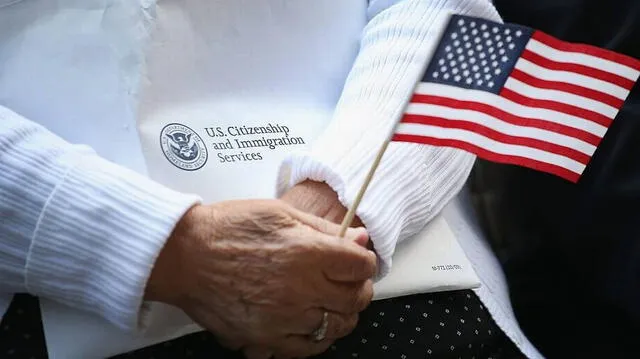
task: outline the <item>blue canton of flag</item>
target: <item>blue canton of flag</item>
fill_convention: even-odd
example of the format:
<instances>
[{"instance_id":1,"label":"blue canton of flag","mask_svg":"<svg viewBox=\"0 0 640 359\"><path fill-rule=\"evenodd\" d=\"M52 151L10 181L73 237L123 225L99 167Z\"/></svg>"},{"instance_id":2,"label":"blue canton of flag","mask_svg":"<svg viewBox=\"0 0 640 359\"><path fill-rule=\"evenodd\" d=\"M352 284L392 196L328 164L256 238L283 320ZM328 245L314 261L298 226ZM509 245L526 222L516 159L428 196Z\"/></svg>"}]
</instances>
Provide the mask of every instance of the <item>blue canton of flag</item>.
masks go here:
<instances>
[{"instance_id":1,"label":"blue canton of flag","mask_svg":"<svg viewBox=\"0 0 640 359\"><path fill-rule=\"evenodd\" d=\"M423 79L424 82L432 82L471 89L486 91L498 94L532 34L532 30L523 26L498 24L484 19L470 18L454 15L451 20L428 68Z\"/></svg>"}]
</instances>

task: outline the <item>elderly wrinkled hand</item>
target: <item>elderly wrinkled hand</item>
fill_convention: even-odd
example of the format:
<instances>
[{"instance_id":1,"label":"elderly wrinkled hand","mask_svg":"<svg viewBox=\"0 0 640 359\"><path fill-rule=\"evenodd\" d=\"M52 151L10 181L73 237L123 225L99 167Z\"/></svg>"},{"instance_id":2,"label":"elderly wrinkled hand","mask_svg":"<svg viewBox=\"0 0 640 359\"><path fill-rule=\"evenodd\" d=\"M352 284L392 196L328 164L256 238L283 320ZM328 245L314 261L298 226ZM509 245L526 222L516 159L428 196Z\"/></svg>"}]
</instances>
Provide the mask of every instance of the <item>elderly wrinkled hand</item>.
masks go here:
<instances>
[{"instance_id":1,"label":"elderly wrinkled hand","mask_svg":"<svg viewBox=\"0 0 640 359\"><path fill-rule=\"evenodd\" d=\"M182 309L195 321L215 334L224 345L234 349L244 349L248 356L253 351L264 353L260 348L269 348L269 354L280 358L303 357L323 352L333 340L346 335L355 327L359 312L368 306L373 294L371 279L376 273L376 255L358 243L367 243L368 235L364 229L353 229L348 232L345 239L338 238L339 225L296 209L280 200L244 200L223 202L214 205L194 207L180 222L157 260L147 287L147 299L172 304ZM325 320L328 325L318 339L312 335Z\"/></svg>"},{"instance_id":2,"label":"elderly wrinkled hand","mask_svg":"<svg viewBox=\"0 0 640 359\"><path fill-rule=\"evenodd\" d=\"M339 200L337 195L333 189L325 183L310 181L305 181L295 186L285 193L281 198L285 202L298 209L313 215L317 216L334 223L341 223L347 211ZM269 359L274 356L279 357L276 352L267 347L249 347L245 349L245 356L250 359ZM369 237L355 237L355 243L369 249L374 249ZM364 226L357 216L353 221L353 226L358 227ZM357 319L351 322L355 326L357 323Z\"/></svg>"}]
</instances>

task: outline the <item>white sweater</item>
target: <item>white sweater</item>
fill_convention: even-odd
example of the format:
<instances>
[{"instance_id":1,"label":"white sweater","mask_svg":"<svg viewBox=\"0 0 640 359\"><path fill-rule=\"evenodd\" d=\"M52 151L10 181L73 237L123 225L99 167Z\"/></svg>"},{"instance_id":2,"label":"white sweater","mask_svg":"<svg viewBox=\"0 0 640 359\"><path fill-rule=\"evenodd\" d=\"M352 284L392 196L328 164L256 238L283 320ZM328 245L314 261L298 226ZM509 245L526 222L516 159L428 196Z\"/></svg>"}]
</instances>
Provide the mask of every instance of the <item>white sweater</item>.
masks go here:
<instances>
[{"instance_id":1,"label":"white sweater","mask_svg":"<svg viewBox=\"0 0 640 359\"><path fill-rule=\"evenodd\" d=\"M0 314L13 293L27 292L98 314L120 328L135 330L143 312L142 296L152 265L176 222L188 208L199 201L198 196L176 192L147 179L131 108L141 72L126 72L117 66L124 62L109 61L114 52L122 56L119 60L141 56L144 39L136 32L153 20L155 3L151 0L109 0L109 7L96 0L22 1L0 0L0 223L0 292L8 293L3 302L0 294ZM278 193L306 179L325 181L336 191L345 207L351 204L374 155L404 100L409 96L428 49L436 45L439 22L450 12L473 15L494 20L501 20L489 0L372 0L363 16L368 24L361 31L357 57L344 60L351 69L347 77L335 79L332 91L341 90L330 126L308 153L290 157L282 166ZM421 230L462 188L475 157L460 150L403 143L392 143L358 212L371 234L381 264L382 276L388 271L396 244ZM68 27L68 31L86 31L86 44L64 44L65 34L47 31L48 24L62 30L69 19L81 21ZM79 66L73 62L73 51L95 51L95 64ZM131 19L131 29L119 28L107 33L109 18ZM82 19L102 16L103 28L83 27ZM77 89L71 80L79 75L91 78L92 85ZM105 118L100 108L121 108L121 118ZM281 97L293 92L298 81L283 81ZM287 11L287 7L274 0L260 0L266 3L273 1L273 11ZM42 7L56 16L38 18ZM105 136L118 146L101 147ZM111 39L119 45L112 53L103 51L109 48ZM233 76L243 76L242 68L235 68ZM337 1L333 11L342 11ZM111 71L112 77L99 75Z\"/></svg>"}]
</instances>

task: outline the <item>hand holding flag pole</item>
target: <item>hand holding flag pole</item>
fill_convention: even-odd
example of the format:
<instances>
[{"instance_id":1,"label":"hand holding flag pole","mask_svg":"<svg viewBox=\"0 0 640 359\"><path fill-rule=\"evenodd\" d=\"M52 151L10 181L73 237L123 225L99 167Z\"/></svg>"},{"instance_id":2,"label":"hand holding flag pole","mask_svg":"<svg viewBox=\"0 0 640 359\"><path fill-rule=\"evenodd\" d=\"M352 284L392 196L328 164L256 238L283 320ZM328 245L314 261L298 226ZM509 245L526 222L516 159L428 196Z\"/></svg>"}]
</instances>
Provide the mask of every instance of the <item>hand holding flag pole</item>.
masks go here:
<instances>
[{"instance_id":1,"label":"hand holding flag pole","mask_svg":"<svg viewBox=\"0 0 640 359\"><path fill-rule=\"evenodd\" d=\"M590 45L565 42L540 31L515 24L499 23L479 18L453 14L444 26L442 35L413 92L394 122L389 134L379 151L364 182L343 221L340 235L343 236L355 217L356 211L391 141L417 143L425 145L451 147L467 151L489 161L520 166L555 175L571 182L578 182L589 162L640 75L640 61L634 58Z\"/></svg>"}]
</instances>

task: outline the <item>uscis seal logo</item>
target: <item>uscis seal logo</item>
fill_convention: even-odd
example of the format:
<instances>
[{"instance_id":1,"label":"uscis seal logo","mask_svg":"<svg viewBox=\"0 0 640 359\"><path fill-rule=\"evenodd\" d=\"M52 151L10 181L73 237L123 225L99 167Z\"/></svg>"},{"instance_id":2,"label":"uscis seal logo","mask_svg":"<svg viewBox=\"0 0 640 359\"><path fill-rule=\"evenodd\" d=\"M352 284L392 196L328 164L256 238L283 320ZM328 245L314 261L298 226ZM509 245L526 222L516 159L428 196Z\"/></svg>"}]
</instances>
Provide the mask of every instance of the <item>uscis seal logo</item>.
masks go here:
<instances>
[{"instance_id":1,"label":"uscis seal logo","mask_svg":"<svg viewBox=\"0 0 640 359\"><path fill-rule=\"evenodd\" d=\"M174 123L166 126L162 129L160 136L160 141L161 147L166 158L175 166L183 170L190 171L194 171L200 169L206 164L208 157L208 153L204 142L198 134L190 128L181 124Z\"/></svg>"}]
</instances>

